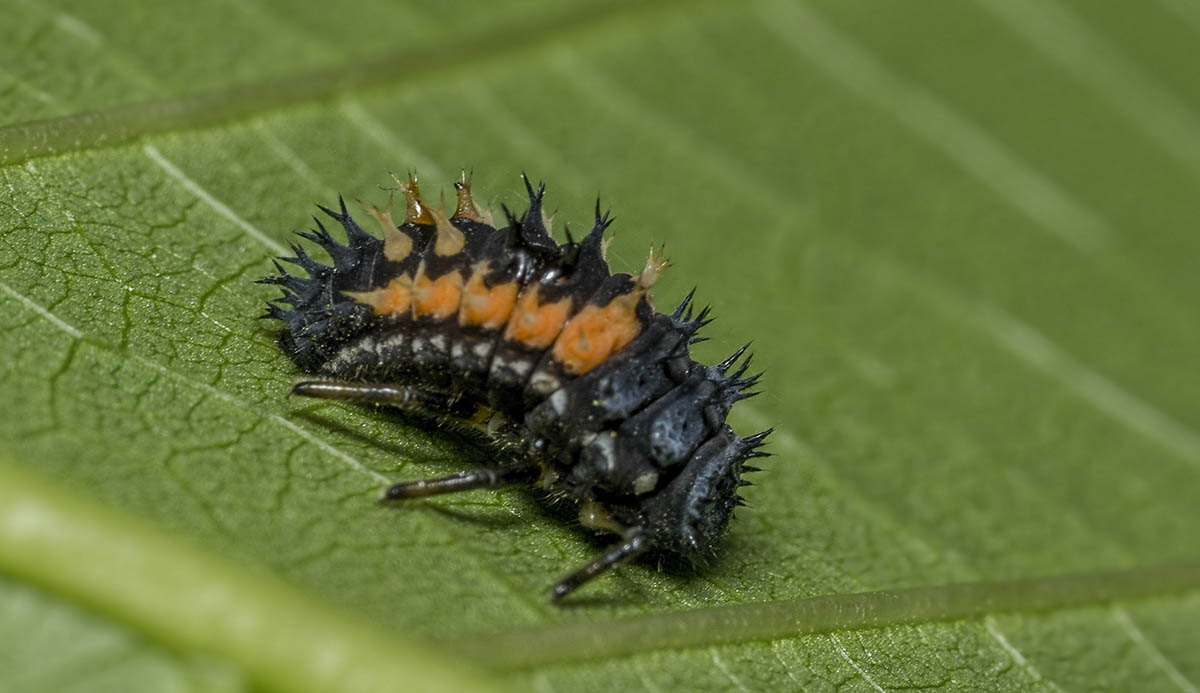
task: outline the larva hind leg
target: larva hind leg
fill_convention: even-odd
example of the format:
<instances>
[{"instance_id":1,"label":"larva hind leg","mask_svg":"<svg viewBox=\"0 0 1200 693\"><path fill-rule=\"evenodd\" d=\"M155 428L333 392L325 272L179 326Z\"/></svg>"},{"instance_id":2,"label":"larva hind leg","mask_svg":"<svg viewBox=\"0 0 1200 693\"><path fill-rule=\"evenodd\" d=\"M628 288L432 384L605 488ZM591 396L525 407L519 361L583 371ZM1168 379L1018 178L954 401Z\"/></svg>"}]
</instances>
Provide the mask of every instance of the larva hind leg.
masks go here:
<instances>
[{"instance_id":1,"label":"larva hind leg","mask_svg":"<svg viewBox=\"0 0 1200 693\"><path fill-rule=\"evenodd\" d=\"M495 489L517 485L528 485L534 483L542 473L541 468L535 464L483 468L445 477L397 483L389 488L383 497L383 501L402 500L453 493L477 489Z\"/></svg>"}]
</instances>

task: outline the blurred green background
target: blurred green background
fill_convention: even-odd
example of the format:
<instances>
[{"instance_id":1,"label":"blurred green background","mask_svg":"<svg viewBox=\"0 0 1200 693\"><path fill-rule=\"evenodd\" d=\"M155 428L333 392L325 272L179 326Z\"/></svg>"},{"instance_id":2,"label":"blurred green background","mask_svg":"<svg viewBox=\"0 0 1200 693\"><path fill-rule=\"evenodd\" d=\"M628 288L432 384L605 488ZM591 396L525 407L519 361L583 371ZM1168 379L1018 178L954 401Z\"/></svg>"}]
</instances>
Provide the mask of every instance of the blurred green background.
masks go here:
<instances>
[{"instance_id":1,"label":"blurred green background","mask_svg":"<svg viewBox=\"0 0 1200 693\"><path fill-rule=\"evenodd\" d=\"M175 538L216 576L239 570L288 583L314 604L371 624L399 648L541 624L604 623L626 615L876 589L1143 567L1196 557L1200 514L1200 273L1200 204L1200 3L1052 0L688 3L311 3L277 0L181 3L0 0L0 286L0 469L24 471ZM574 608L547 605L548 585L602 546L522 491L470 494L392 513L372 502L385 481L456 472L475 455L460 439L357 408L286 399L296 373L257 316L273 290L252 284L316 208L342 195L382 203L388 172L416 169L433 199L469 167L481 204L522 206L520 171L547 182L557 223L585 229L597 194L616 214L613 266L634 271L651 244L665 243L674 265L655 291L669 307L694 286L718 316L697 353L711 362L752 339L766 390L730 418L740 433L776 426L769 459L715 564L696 573L639 562L597 582ZM1200 676L1200 595L1193 593L1119 604L678 651L489 674L496 684L535 690L1198 690ZM235 690L288 685L138 626L119 605L54 589L72 558L27 567L9 550L0 571L0 690ZM156 580L130 570L128 592ZM29 120L82 117L21 128Z\"/></svg>"}]
</instances>

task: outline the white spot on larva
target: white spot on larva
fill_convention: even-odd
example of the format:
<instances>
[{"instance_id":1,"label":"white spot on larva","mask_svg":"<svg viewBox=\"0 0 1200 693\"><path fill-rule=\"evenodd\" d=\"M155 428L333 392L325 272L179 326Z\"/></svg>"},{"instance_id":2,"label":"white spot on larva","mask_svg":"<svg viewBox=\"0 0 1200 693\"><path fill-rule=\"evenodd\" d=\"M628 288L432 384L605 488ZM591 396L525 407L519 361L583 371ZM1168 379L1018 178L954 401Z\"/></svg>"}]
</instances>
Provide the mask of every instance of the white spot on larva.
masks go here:
<instances>
[{"instance_id":1,"label":"white spot on larva","mask_svg":"<svg viewBox=\"0 0 1200 693\"><path fill-rule=\"evenodd\" d=\"M609 432L609 435L598 436L590 446L595 448L602 460L601 470L608 472L614 471L616 466L615 442L616 432Z\"/></svg>"},{"instance_id":2,"label":"white spot on larva","mask_svg":"<svg viewBox=\"0 0 1200 693\"><path fill-rule=\"evenodd\" d=\"M549 397L548 401L555 412L561 416L566 413L567 399L567 394L564 388L560 388Z\"/></svg>"},{"instance_id":3,"label":"white spot on larva","mask_svg":"<svg viewBox=\"0 0 1200 693\"><path fill-rule=\"evenodd\" d=\"M543 371L539 371L534 373L530 381L530 387L533 392L544 396L556 391L561 391L561 382L557 377L550 373Z\"/></svg>"},{"instance_id":4,"label":"white spot on larva","mask_svg":"<svg viewBox=\"0 0 1200 693\"><path fill-rule=\"evenodd\" d=\"M653 491L657 484L659 476L656 472L648 471L635 478L633 485L633 490L636 495L641 495Z\"/></svg>"},{"instance_id":5,"label":"white spot on larva","mask_svg":"<svg viewBox=\"0 0 1200 693\"><path fill-rule=\"evenodd\" d=\"M336 373L347 367L352 365L364 355L377 354L377 346L372 338L366 337L360 341L344 347L323 367L331 373Z\"/></svg>"}]
</instances>

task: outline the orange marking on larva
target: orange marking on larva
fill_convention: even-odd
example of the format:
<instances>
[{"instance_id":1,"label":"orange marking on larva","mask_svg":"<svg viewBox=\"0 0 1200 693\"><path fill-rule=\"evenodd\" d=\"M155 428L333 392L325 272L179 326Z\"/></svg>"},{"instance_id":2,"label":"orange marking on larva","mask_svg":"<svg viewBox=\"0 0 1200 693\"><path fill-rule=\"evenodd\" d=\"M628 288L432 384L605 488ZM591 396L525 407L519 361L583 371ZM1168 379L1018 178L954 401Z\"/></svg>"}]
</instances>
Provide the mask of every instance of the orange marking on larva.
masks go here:
<instances>
[{"instance_id":1,"label":"orange marking on larva","mask_svg":"<svg viewBox=\"0 0 1200 693\"><path fill-rule=\"evenodd\" d=\"M465 286L459 316L459 324L467 326L478 326L491 331L505 326L515 306L518 289L517 283L511 281L491 287L486 286L484 279L489 270L489 263L481 262L472 267L473 272Z\"/></svg>"},{"instance_id":2,"label":"orange marking on larva","mask_svg":"<svg viewBox=\"0 0 1200 693\"><path fill-rule=\"evenodd\" d=\"M613 354L622 349L641 333L642 325L637 317L636 308L641 296L640 292L617 297L604 306L589 305L576 314L564 327L554 344L553 357L569 374L579 375L587 372L604 362Z\"/></svg>"},{"instance_id":3,"label":"orange marking on larva","mask_svg":"<svg viewBox=\"0 0 1200 693\"><path fill-rule=\"evenodd\" d=\"M375 315L397 315L409 312L412 296L412 281L407 275L401 275L392 279L388 284L381 288L369 291L359 292L346 291L342 293L359 303L371 306Z\"/></svg>"},{"instance_id":4,"label":"orange marking on larva","mask_svg":"<svg viewBox=\"0 0 1200 693\"><path fill-rule=\"evenodd\" d=\"M517 300L516 305L508 322L505 337L508 341L514 341L535 349L544 349L553 344L569 315L572 300L568 297L553 303L540 304L539 291L536 283L532 290L524 291Z\"/></svg>"},{"instance_id":5,"label":"orange marking on larva","mask_svg":"<svg viewBox=\"0 0 1200 693\"><path fill-rule=\"evenodd\" d=\"M434 280L425 275L423 265L419 270L413 282L413 293L412 312L414 317L428 316L440 320L448 317L458 312L462 296L463 282L461 274L456 271L442 276Z\"/></svg>"}]
</instances>

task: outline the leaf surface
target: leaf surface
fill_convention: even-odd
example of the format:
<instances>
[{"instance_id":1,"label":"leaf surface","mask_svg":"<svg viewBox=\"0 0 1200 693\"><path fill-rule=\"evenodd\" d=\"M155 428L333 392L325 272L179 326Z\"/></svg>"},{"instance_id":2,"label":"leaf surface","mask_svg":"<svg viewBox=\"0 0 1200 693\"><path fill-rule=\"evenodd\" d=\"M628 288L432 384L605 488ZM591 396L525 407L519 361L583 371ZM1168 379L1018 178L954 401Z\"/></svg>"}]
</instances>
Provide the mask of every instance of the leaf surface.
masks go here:
<instances>
[{"instance_id":1,"label":"leaf surface","mask_svg":"<svg viewBox=\"0 0 1200 693\"><path fill-rule=\"evenodd\" d=\"M364 677L413 670L432 686L454 680L545 690L1027 690L1122 689L1195 691L1200 684L1200 597L1194 577L1158 582L1169 565L1194 565L1200 514L1200 321L1196 321L1200 86L1191 70L1200 14L1183 3L999 2L864 3L763 1L749 4L457 2L431 9L376 1L345 9L281 0L176 4L3 1L0 82L0 479L78 531L23 550L21 516L10 503L0 551L0 689L212 690L296 686L270 665L272 643L313 642L287 619L308 612L364 658ZM603 546L530 493L468 494L393 511L373 503L387 481L449 473L482 460L465 440L369 410L286 398L296 373L257 316L273 290L255 284L322 202L387 199L386 172L416 169L434 198L463 167L473 169L480 204L522 206L519 171L547 181L556 223L585 227L596 195L616 213L613 265L633 271L647 246L665 242L674 265L656 291L661 308L691 289L719 315L698 354L713 362L753 339L766 393L737 407L731 421L743 433L775 425L772 452L717 561L702 570L643 561L604 578L564 609L546 603L548 585ZM762 619L722 620L720 605L767 602L786 612L809 597L1016 580L1047 581L1067 573L1106 585L1091 602L1015 600L992 609L984 596L951 615L901 600L898 619L871 624L851 607L819 631L771 632ZM241 584L226 618L280 618L254 648L207 644L199 621L154 619L121 600L174 567L200 584ZM115 552L95 554L113 581L85 580L69 543L91 535L159 557L147 574ZM638 632L638 654L595 649L644 615L666 619ZM552 662L501 645L563 634ZM698 613L711 634L677 649L667 633ZM1116 589L1116 575L1133 575L1138 589ZM431 652L428 665L406 670L402 663ZM471 645L472 664L445 664Z\"/></svg>"}]
</instances>

